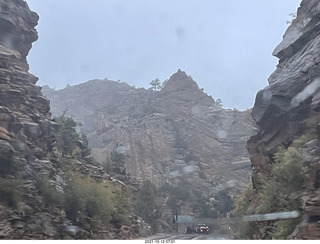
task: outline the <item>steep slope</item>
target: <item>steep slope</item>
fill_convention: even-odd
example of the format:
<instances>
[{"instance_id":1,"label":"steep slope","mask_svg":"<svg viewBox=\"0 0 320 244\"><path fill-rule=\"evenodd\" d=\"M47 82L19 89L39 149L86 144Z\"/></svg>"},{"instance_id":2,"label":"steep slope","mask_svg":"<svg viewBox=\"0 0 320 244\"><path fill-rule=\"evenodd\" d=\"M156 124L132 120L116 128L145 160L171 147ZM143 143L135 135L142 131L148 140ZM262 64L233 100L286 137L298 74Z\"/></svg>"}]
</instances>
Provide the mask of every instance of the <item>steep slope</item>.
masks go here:
<instances>
[{"instance_id":1,"label":"steep slope","mask_svg":"<svg viewBox=\"0 0 320 244\"><path fill-rule=\"evenodd\" d=\"M275 157L280 145L289 150L297 149L308 170L304 175L304 181L300 191L294 193L299 195L301 200L299 210L302 221L296 228L290 238L309 239L319 239L320 226L318 221L320 217L319 206L320 202L319 195L320 168L319 159L319 133L316 129L319 122L319 80L320 70L319 65L320 55L320 3L316 0L303 0L297 12L297 17L288 28L281 42L272 53L279 58L279 63L276 69L269 79L269 85L258 92L252 114L259 128L258 134L250 138L247 145L254 171L252 179L255 192L249 209L254 212L262 203L264 187L273 176L272 171L275 161ZM270 238L264 231L275 223L270 221L260 228L260 234L256 233L255 238ZM286 205L285 209L290 210Z\"/></svg>"},{"instance_id":2,"label":"steep slope","mask_svg":"<svg viewBox=\"0 0 320 244\"><path fill-rule=\"evenodd\" d=\"M31 47L31 43L37 39L37 33L34 28L38 20L38 15L30 11L25 1L9 1L1 0L0 5L0 28L1 32L0 43L0 167L1 200L0 211L0 238L31 238L29 237L40 238L53 235L53 229L69 223L59 211L54 213L46 211L44 203L40 198L36 189L36 181L33 176L37 172L54 172L54 164L45 157L48 151L52 149L53 138L52 131L54 127L50 119L49 104L46 98L41 95L41 87L35 85L38 78L29 73L26 57ZM23 178L20 176L23 171Z\"/></svg>"},{"instance_id":3,"label":"steep slope","mask_svg":"<svg viewBox=\"0 0 320 244\"><path fill-rule=\"evenodd\" d=\"M141 235L141 230L148 234L148 226L138 217L133 215L128 217L125 228L118 221L115 227L107 222L101 223L93 229L94 213L90 215L82 210L75 213L76 218L72 219L68 213L76 207L68 202L73 200L68 192L72 193L72 188L83 191L87 189L91 190L90 194L96 194L88 187L88 183L95 187L103 185L101 189L104 193L106 185L110 189L117 189L117 205L124 205L121 201L126 200L125 187L122 183L112 179L107 175L102 167L85 160L79 155L76 160L69 155L67 159L62 155L67 153L57 147L57 138L61 127L51 120L49 101L41 94L41 87L35 85L38 78L28 72L29 67L26 58L32 44L38 37L35 27L38 20L38 15L30 10L25 1L21 0L0 0L0 141L0 239L90 239L95 238L104 239L119 238L124 239ZM78 140L73 145L80 154L87 149L86 144ZM73 186L68 184L86 181L83 188L77 184ZM116 205L109 200L108 205ZM77 139L75 131L72 135ZM113 192L107 191L112 197ZM81 148L77 145L81 142ZM77 201L78 207L81 201ZM95 204L91 200L91 205ZM100 208L104 206L100 204Z\"/></svg>"},{"instance_id":4,"label":"steep slope","mask_svg":"<svg viewBox=\"0 0 320 244\"><path fill-rule=\"evenodd\" d=\"M184 179L191 183L192 187L200 191L207 196L217 191L219 185L230 181L235 187L231 194L239 193L249 181L251 170L245 146L246 140L255 132L248 112L243 112L221 109L216 104L214 100L200 90L196 82L184 72L180 70L173 74L161 91L156 91L149 89L136 89L124 83L105 80L95 80L60 90L53 90L47 87L43 87L43 92L50 101L52 114L57 116L66 111L68 115L73 115L75 120L82 123L81 130L87 134L96 159L103 163L112 151L116 151L125 155L126 163L126 171L132 184L141 184L144 179L151 179L158 187L166 182L176 183Z\"/></svg>"}]
</instances>

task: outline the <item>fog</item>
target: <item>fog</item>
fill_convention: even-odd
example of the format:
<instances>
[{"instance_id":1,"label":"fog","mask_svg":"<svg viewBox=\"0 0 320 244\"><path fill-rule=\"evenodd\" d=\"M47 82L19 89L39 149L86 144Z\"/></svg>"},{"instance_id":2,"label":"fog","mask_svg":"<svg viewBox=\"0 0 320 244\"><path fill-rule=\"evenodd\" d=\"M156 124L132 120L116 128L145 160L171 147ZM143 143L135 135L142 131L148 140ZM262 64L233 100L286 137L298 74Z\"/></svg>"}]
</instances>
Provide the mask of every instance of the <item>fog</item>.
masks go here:
<instances>
[{"instance_id":1,"label":"fog","mask_svg":"<svg viewBox=\"0 0 320 244\"><path fill-rule=\"evenodd\" d=\"M39 39L33 45L28 58L31 72L40 78L38 85L46 84L57 89L63 88L68 84L73 85L97 78L123 81L135 86L148 88L151 81L157 77L163 82L179 69L187 72L207 94L216 99L221 98L224 108L244 110L253 106L256 93L268 84L266 79L274 71L278 61L271 53L281 41L282 37L292 18L289 13L295 13L301 0L223 0L134 0L26 0L30 8L41 16L38 26Z\"/></svg>"}]
</instances>

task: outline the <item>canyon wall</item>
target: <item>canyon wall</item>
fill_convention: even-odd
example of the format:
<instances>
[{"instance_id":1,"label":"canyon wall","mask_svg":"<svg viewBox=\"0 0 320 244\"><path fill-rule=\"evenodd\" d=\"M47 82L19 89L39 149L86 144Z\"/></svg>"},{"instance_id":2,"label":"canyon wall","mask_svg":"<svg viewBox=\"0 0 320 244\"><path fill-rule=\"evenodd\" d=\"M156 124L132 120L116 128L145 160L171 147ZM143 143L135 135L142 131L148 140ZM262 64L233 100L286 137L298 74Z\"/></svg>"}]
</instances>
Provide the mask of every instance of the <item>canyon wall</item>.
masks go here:
<instances>
[{"instance_id":1,"label":"canyon wall","mask_svg":"<svg viewBox=\"0 0 320 244\"><path fill-rule=\"evenodd\" d=\"M300 195L301 203L299 210L301 218L301 222L289 238L298 239L319 239L320 227L319 223L320 213L319 183L320 179L319 148L319 131L317 127L319 122L320 74L320 3L316 0L303 0L297 12L297 16L292 22L285 33L282 41L275 49L273 54L280 59L276 69L269 78L269 85L258 92L253 109L252 115L260 131L249 139L247 146L254 169L252 179L255 193L251 201L250 209L254 212L262 203L262 190L267 181L273 176L271 172L275 161L275 155L280 146L286 148L293 147L297 149L305 162L308 169L304 177L304 183L301 187L302 191Z\"/></svg>"},{"instance_id":2,"label":"canyon wall","mask_svg":"<svg viewBox=\"0 0 320 244\"><path fill-rule=\"evenodd\" d=\"M33 42L37 40L38 35L35 29L39 19L38 15L30 10L26 2L22 0L0 0L0 137L0 239L120 239L136 238L144 233L150 233L150 229L141 218L134 215L130 215L125 227L116 223L116 227L108 223L101 224L92 229L93 218L86 216L74 221L67 217L67 204L66 189L71 176L75 175L85 179L89 176L106 185L121 185L120 195L124 187L121 183L111 178L107 175L102 167L88 162L78 157L74 166L70 167L74 161L70 156L67 162L63 156L63 151L59 150L56 144L59 125L51 119L49 101L41 94L41 87L36 85L38 78L28 72L29 68L26 58ZM70 172L66 173L68 166ZM81 148L86 147L82 143Z\"/></svg>"},{"instance_id":3,"label":"canyon wall","mask_svg":"<svg viewBox=\"0 0 320 244\"><path fill-rule=\"evenodd\" d=\"M58 90L54 90L47 87L43 87L43 92L50 101L52 114L56 116L61 116L65 112L83 125L79 129L88 135L89 144L92 148L95 157L102 165L109 156L112 150L125 155L126 169L132 184L140 185L145 179L151 179L158 187L167 182L176 183L182 180L186 180L206 196L215 193L220 186L228 182L233 186L232 195L239 194L250 180L251 170L249 159L245 148L246 140L256 131L248 111L242 111L222 109L214 100L200 89L195 81L183 71L179 70L173 74L160 91L151 89L135 88L123 82L118 82L107 80L95 80Z\"/></svg>"}]
</instances>

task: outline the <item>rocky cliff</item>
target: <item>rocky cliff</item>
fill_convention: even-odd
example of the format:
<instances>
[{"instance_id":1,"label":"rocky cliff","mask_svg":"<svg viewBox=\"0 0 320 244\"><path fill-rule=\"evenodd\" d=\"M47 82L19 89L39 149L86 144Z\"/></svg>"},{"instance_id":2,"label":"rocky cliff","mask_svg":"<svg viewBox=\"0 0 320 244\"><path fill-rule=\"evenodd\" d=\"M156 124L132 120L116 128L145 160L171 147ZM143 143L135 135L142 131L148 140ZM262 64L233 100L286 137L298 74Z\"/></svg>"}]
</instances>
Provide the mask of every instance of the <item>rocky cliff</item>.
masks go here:
<instances>
[{"instance_id":1,"label":"rocky cliff","mask_svg":"<svg viewBox=\"0 0 320 244\"><path fill-rule=\"evenodd\" d=\"M48 100L40 93L41 87L35 85L38 78L28 72L28 65L26 61L26 57L31 47L32 42L38 38L35 28L38 20L38 15L30 11L25 1L11 1L1 0L0 5L0 28L1 32L0 43L0 172L1 176L0 234L1 238L27 238L51 235L51 230L59 225L67 224L66 220L58 210L53 214L46 211L43 201L37 197L36 182L33 176L37 172L54 172L54 164L46 158L48 151L52 149L53 139L52 131L53 127L50 118ZM16 191L23 192L22 199L15 202L15 195ZM20 172L24 171L24 175L21 180ZM53 222L56 217L56 223Z\"/></svg>"},{"instance_id":2,"label":"rocky cliff","mask_svg":"<svg viewBox=\"0 0 320 244\"><path fill-rule=\"evenodd\" d=\"M300 155L307 166L307 170L304 176L304 181L299 194L301 200L299 210L301 214L300 223L296 227L290 238L307 239L319 239L320 200L319 195L320 168L319 159L319 129L317 134L316 126L319 122L320 72L320 17L320 3L316 0L303 0L297 12L297 17L292 22L285 34L282 41L276 48L272 54L280 59L277 68L269 78L269 85L258 92L252 114L259 128L258 134L250 138L247 145L254 171L252 179L255 193L252 199L250 209L257 209L262 203L264 186L269 179L273 177L271 173L275 162L275 155L281 146L287 149L294 148L298 150ZM255 239L266 235L261 234L255 234ZM269 222L267 226L274 224Z\"/></svg>"},{"instance_id":3,"label":"rocky cliff","mask_svg":"<svg viewBox=\"0 0 320 244\"><path fill-rule=\"evenodd\" d=\"M28 72L29 68L26 58L32 44L38 37L35 27L38 21L38 15L30 10L25 1L21 0L0 0L0 135L0 239L59 239L98 238L103 239L120 238L124 239L139 235L140 227L145 228L144 222L138 216L130 216L131 220L127 221L127 226L117 224L116 230L112 225L101 224L93 230L88 223L93 222L88 217L82 222L71 220L66 214L65 206L66 201L58 203L58 196L63 196L70 176L66 174L66 164L56 146L56 137L59 129L58 124L51 120L49 101L41 94L41 87L35 85L38 78ZM111 181L115 184L123 184L114 180L107 175L101 166L87 163L79 158L74 167L74 173L82 177L89 176L102 182L108 186Z\"/></svg>"},{"instance_id":4,"label":"rocky cliff","mask_svg":"<svg viewBox=\"0 0 320 244\"><path fill-rule=\"evenodd\" d=\"M133 88L125 83L106 80L94 80L60 90L54 90L47 87L42 88L44 93L50 101L52 114L59 117L66 110L68 115L73 115L74 119L82 124L81 130L87 134L96 159L102 164L113 150L125 155L126 167L126 172L132 184L140 185L144 179L151 179L158 187L166 182L177 183L183 179L188 181L191 187L201 192L206 196L218 191L218 187L229 182L233 187L232 194L238 194L250 180L251 168L245 147L246 141L255 131L248 111L244 112L221 109L212 98L204 93L193 79L180 69L177 73L173 74L160 91Z\"/></svg>"}]
</instances>

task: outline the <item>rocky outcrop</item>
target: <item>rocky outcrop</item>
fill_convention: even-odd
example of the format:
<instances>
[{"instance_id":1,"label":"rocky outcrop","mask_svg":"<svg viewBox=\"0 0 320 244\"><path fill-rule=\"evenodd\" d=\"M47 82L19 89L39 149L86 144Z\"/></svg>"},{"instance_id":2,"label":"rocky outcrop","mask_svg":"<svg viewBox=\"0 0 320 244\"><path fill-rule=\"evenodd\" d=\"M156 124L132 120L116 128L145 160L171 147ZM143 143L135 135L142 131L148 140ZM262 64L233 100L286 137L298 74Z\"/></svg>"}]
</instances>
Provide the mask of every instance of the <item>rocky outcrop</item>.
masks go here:
<instances>
[{"instance_id":1,"label":"rocky outcrop","mask_svg":"<svg viewBox=\"0 0 320 244\"><path fill-rule=\"evenodd\" d=\"M320 56L320 5L319 1L313 0L303 0L297 12L297 18L293 20L286 32L281 42L272 53L280 59L277 68L269 78L269 85L258 92L252 114L253 117L259 127L259 133L249 139L247 146L254 169L252 180L256 191L251 204L251 209L255 208L259 203L259 194L263 185L270 176L270 171L274 161L273 156L279 145L287 147L292 146L293 140L305 133L307 128L310 127L310 121L317 121L318 119L320 89L320 68L319 64ZM310 152L303 154L308 163L309 169L306 176L301 209L305 215L302 223L297 228L290 238L309 239L319 239L319 223L317 222L320 217L318 192L319 172L319 160L318 156L319 146L318 139L308 143L298 150L305 152Z\"/></svg>"},{"instance_id":2,"label":"rocky outcrop","mask_svg":"<svg viewBox=\"0 0 320 244\"><path fill-rule=\"evenodd\" d=\"M251 170L245 146L247 140L255 131L248 111L244 112L221 109L212 98L204 93L193 79L180 69L177 73L173 74L160 91L133 88L125 83L106 80L94 80L60 90L55 90L43 86L43 92L50 101L52 114L59 117L66 110L68 115L73 115L74 119L82 124L81 130L88 135L89 143L97 160L103 163L113 150L125 155L126 165L126 172L132 184L139 185L145 179L150 179L159 186L166 182L177 182L185 178L199 191L206 195L216 192L218 186L230 181L234 187L233 194L238 194L249 181Z\"/></svg>"},{"instance_id":3,"label":"rocky outcrop","mask_svg":"<svg viewBox=\"0 0 320 244\"><path fill-rule=\"evenodd\" d=\"M151 228L137 216L129 216L127 226L117 225L118 226L108 225L101 226L93 233L83 222L81 228L68 219L61 204L52 204L46 200L44 184L52 195L63 191L66 184L65 171L61 169L61 154L55 146L55 138L58 126L51 118L49 102L41 93L41 87L35 85L38 78L28 72L29 68L26 58L32 44L38 37L35 27L38 21L38 15L30 10L26 2L22 0L0 0L0 139L0 239L69 239L116 238L129 239L148 234ZM123 182L114 179L107 175L101 166L77 161L74 170L83 176L88 176L101 182L110 182L123 186Z\"/></svg>"},{"instance_id":4,"label":"rocky outcrop","mask_svg":"<svg viewBox=\"0 0 320 244\"><path fill-rule=\"evenodd\" d=\"M15 239L20 238L49 238L58 235L58 227L70 224L58 209L50 212L46 208L37 191L34 175L39 172L55 172L54 164L46 158L48 151L52 149L54 138L51 132L54 128L53 123L50 119L49 104L47 100L41 93L41 87L35 85L38 78L28 72L28 65L26 61L26 57L31 47L33 41L37 40L37 33L34 28L38 20L38 15L30 11L26 3L21 0L13 1L1 0L0 5L0 28L1 32L0 43L0 162L0 179L1 189L0 223L1 229L0 234L1 238ZM21 199L15 199L16 192ZM24 172L22 178L20 172ZM6 201L9 208L5 206Z\"/></svg>"},{"instance_id":5,"label":"rocky outcrop","mask_svg":"<svg viewBox=\"0 0 320 244\"><path fill-rule=\"evenodd\" d=\"M0 76L1 80L0 87L0 131L1 139L10 142L19 141L19 145L12 145L16 150L24 152L27 157L37 156L42 158L46 153L50 145L50 123L49 104L47 100L40 92L41 87L35 85L38 78L28 72L28 65L26 61L26 57L31 47L31 43L37 39L37 34L34 28L38 20L38 15L30 11L27 5L24 1L0 1L0 26L1 30L0 47Z\"/></svg>"}]
</instances>

